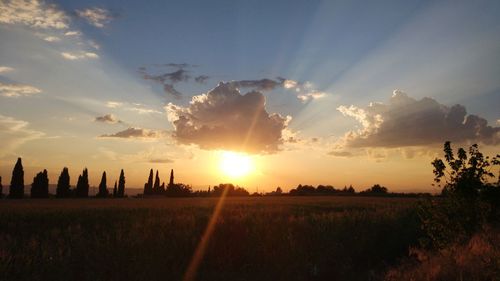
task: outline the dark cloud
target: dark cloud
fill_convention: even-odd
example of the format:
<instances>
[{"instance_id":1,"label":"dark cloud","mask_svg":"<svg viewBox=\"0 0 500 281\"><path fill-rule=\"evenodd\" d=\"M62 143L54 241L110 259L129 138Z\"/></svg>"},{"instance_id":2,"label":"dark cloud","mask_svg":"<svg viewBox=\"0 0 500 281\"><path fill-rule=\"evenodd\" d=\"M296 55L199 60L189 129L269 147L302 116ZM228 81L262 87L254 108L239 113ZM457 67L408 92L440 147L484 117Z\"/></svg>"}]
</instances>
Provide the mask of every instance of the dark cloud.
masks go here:
<instances>
[{"instance_id":1,"label":"dark cloud","mask_svg":"<svg viewBox=\"0 0 500 281\"><path fill-rule=\"evenodd\" d=\"M174 86L176 83L189 81L191 78L190 72L183 69L184 68L192 65L184 64L177 64L171 63L169 64L158 65L161 66L168 66L178 68L176 71L160 74L152 74L148 73L147 68L143 67L138 68L138 72L142 75L143 79L152 81L157 83L162 84L164 92L168 94L172 95L177 98L182 98L182 93L177 90Z\"/></svg>"},{"instance_id":2,"label":"dark cloud","mask_svg":"<svg viewBox=\"0 0 500 281\"><path fill-rule=\"evenodd\" d=\"M177 90L173 85L174 84L164 84L163 86L164 92L170 94L176 98L180 98L182 97L182 93Z\"/></svg>"},{"instance_id":3,"label":"dark cloud","mask_svg":"<svg viewBox=\"0 0 500 281\"><path fill-rule=\"evenodd\" d=\"M194 144L204 149L224 149L257 153L271 153L279 150L279 146L283 143L282 132L287 126L288 119L277 114L269 114L265 108L265 97L261 92L253 91L241 95L233 83L221 83L217 87L205 94L193 97L188 107L182 107L169 103L166 107L169 119L172 123L175 129L173 136L179 143L188 144Z\"/></svg>"},{"instance_id":4,"label":"dark cloud","mask_svg":"<svg viewBox=\"0 0 500 281\"><path fill-rule=\"evenodd\" d=\"M170 159L165 159L157 158L153 158L155 159L150 159L149 162L150 163L158 164L173 163L174 161Z\"/></svg>"},{"instance_id":5,"label":"dark cloud","mask_svg":"<svg viewBox=\"0 0 500 281\"><path fill-rule=\"evenodd\" d=\"M207 81L210 77L206 75L202 75L195 77L195 81L198 83L202 84L206 82L206 79Z\"/></svg>"},{"instance_id":6,"label":"dark cloud","mask_svg":"<svg viewBox=\"0 0 500 281\"><path fill-rule=\"evenodd\" d=\"M228 82L238 88L251 88L260 91L268 91L273 90L278 87L282 87L285 80L281 78L279 78L276 80L269 79L265 78L257 80L244 80L234 81Z\"/></svg>"},{"instance_id":7,"label":"dark cloud","mask_svg":"<svg viewBox=\"0 0 500 281\"><path fill-rule=\"evenodd\" d=\"M360 130L348 132L345 137L346 145L352 147L383 147L416 146L428 145L436 143L441 143L447 140L454 142L472 141L495 145L500 143L500 127L493 127L488 125L486 120L476 115L467 115L465 107L459 104L450 107L440 104L432 98L424 98L420 100L413 99L404 93L396 90L390 100L388 104L378 103L373 103L364 109L353 106L341 106L337 108L342 114L355 118L364 127Z\"/></svg>"},{"instance_id":8,"label":"dark cloud","mask_svg":"<svg viewBox=\"0 0 500 281\"><path fill-rule=\"evenodd\" d=\"M346 151L332 151L327 154L333 156L338 157L351 157L354 155L350 152Z\"/></svg>"},{"instance_id":9,"label":"dark cloud","mask_svg":"<svg viewBox=\"0 0 500 281\"><path fill-rule=\"evenodd\" d=\"M125 138L130 139L134 138L143 139L155 139L160 138L163 134L162 132L154 130L151 130L131 127L113 134L108 134L102 135L99 137L104 138Z\"/></svg>"},{"instance_id":10,"label":"dark cloud","mask_svg":"<svg viewBox=\"0 0 500 281\"><path fill-rule=\"evenodd\" d=\"M97 116L94 121L97 122L108 123L110 124L123 123L122 121L118 119L112 114L107 114L103 116Z\"/></svg>"},{"instance_id":11,"label":"dark cloud","mask_svg":"<svg viewBox=\"0 0 500 281\"><path fill-rule=\"evenodd\" d=\"M165 83L169 82L172 83L176 83L184 81L188 81L190 78L188 71L181 69L178 70L173 72L171 72L158 75L153 75L149 74L142 70L143 77L145 80L149 80L160 83Z\"/></svg>"},{"instance_id":12,"label":"dark cloud","mask_svg":"<svg viewBox=\"0 0 500 281\"><path fill-rule=\"evenodd\" d=\"M197 67L197 65L187 64L189 63L168 63L164 64L160 64L156 66L163 66L176 68L180 69L185 68Z\"/></svg>"}]
</instances>

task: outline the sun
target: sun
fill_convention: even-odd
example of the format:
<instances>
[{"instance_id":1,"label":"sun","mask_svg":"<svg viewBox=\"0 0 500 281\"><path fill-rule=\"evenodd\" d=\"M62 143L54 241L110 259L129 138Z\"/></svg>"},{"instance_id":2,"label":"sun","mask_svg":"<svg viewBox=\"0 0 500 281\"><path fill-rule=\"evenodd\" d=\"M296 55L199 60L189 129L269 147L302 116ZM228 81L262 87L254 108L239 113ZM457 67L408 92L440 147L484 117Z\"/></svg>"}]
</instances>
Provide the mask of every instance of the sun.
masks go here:
<instances>
[{"instance_id":1,"label":"sun","mask_svg":"<svg viewBox=\"0 0 500 281\"><path fill-rule=\"evenodd\" d=\"M222 173L226 176L233 178L240 178L245 176L249 174L253 169L253 162L251 157L245 154L228 151L221 151L220 158L219 167Z\"/></svg>"}]
</instances>

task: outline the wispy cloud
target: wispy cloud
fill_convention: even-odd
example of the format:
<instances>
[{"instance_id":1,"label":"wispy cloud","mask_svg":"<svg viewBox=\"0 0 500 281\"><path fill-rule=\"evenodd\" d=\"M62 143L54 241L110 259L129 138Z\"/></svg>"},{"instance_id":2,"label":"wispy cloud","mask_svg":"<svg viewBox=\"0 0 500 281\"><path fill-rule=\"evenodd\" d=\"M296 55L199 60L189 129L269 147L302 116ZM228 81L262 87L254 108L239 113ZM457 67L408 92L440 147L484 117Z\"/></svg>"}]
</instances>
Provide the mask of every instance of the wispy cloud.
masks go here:
<instances>
[{"instance_id":1,"label":"wispy cloud","mask_svg":"<svg viewBox=\"0 0 500 281\"><path fill-rule=\"evenodd\" d=\"M37 139L43 137L44 133L30 129L28 121L19 120L11 117L5 116L0 114L0 139L2 140L2 144L0 147L0 155L7 153L11 153L15 151L18 147L28 141Z\"/></svg>"},{"instance_id":2,"label":"wispy cloud","mask_svg":"<svg viewBox=\"0 0 500 281\"><path fill-rule=\"evenodd\" d=\"M44 37L43 39L48 42L58 42L62 40L59 37L55 36L46 36L48 37Z\"/></svg>"},{"instance_id":3,"label":"wispy cloud","mask_svg":"<svg viewBox=\"0 0 500 281\"><path fill-rule=\"evenodd\" d=\"M64 29L68 28L69 17L61 10L56 6L51 4L47 4L42 1L34 0L14 0L8 1L0 1L0 23L24 25L35 28L48 29Z\"/></svg>"},{"instance_id":4,"label":"wispy cloud","mask_svg":"<svg viewBox=\"0 0 500 281\"><path fill-rule=\"evenodd\" d=\"M5 73L6 73L14 71L15 70L11 67L5 66L0 66L0 74Z\"/></svg>"},{"instance_id":5,"label":"wispy cloud","mask_svg":"<svg viewBox=\"0 0 500 281\"><path fill-rule=\"evenodd\" d=\"M81 35L81 32L79 31L70 30L72 31L68 31L63 34L66 36L77 36Z\"/></svg>"},{"instance_id":6,"label":"wispy cloud","mask_svg":"<svg viewBox=\"0 0 500 281\"><path fill-rule=\"evenodd\" d=\"M17 84L8 84L0 82L0 95L1 95L5 97L14 97L29 96L41 93L41 90L35 87L29 85Z\"/></svg>"},{"instance_id":7,"label":"wispy cloud","mask_svg":"<svg viewBox=\"0 0 500 281\"><path fill-rule=\"evenodd\" d=\"M89 8L81 10L76 10L76 14L80 17L84 19L90 24L94 26L99 28L103 28L105 25L110 23L113 18L113 17L109 11L105 9L97 7L93 7L95 8Z\"/></svg>"},{"instance_id":8,"label":"wispy cloud","mask_svg":"<svg viewBox=\"0 0 500 281\"><path fill-rule=\"evenodd\" d=\"M64 59L71 60L79 60L88 58L92 59L96 59L100 57L95 53L91 52L62 52L61 55Z\"/></svg>"},{"instance_id":9,"label":"wispy cloud","mask_svg":"<svg viewBox=\"0 0 500 281\"><path fill-rule=\"evenodd\" d=\"M110 101L109 100L106 104L107 107L110 108L117 108L122 106L123 104L122 102Z\"/></svg>"},{"instance_id":10,"label":"wispy cloud","mask_svg":"<svg viewBox=\"0 0 500 281\"><path fill-rule=\"evenodd\" d=\"M163 131L145 129L141 128L139 128L131 127L113 134L109 134L101 135L100 138L113 138L132 139L149 140L153 140L158 139L165 135Z\"/></svg>"},{"instance_id":11,"label":"wispy cloud","mask_svg":"<svg viewBox=\"0 0 500 281\"><path fill-rule=\"evenodd\" d=\"M123 123L123 121L118 119L117 117L112 114L105 114L107 115L99 116L95 117L94 121L97 122L112 124Z\"/></svg>"}]
</instances>

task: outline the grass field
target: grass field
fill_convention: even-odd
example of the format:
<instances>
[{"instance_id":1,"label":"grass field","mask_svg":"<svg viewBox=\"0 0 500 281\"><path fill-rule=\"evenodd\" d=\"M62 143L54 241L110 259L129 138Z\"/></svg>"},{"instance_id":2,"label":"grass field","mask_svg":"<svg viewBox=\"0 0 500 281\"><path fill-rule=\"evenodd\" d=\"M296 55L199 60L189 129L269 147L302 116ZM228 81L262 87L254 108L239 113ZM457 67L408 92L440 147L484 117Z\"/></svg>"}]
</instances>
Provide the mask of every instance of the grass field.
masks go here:
<instances>
[{"instance_id":1,"label":"grass field","mask_svg":"<svg viewBox=\"0 0 500 281\"><path fill-rule=\"evenodd\" d=\"M263 198L227 198L223 204L200 264L196 271L196 280L380 280L388 268L398 263L400 258L407 256L410 245L416 244L420 231L415 207L417 199L403 198L334 197L267 197ZM17 200L0 200L0 280L182 280L217 204L218 198L164 198L158 199Z\"/></svg>"}]
</instances>

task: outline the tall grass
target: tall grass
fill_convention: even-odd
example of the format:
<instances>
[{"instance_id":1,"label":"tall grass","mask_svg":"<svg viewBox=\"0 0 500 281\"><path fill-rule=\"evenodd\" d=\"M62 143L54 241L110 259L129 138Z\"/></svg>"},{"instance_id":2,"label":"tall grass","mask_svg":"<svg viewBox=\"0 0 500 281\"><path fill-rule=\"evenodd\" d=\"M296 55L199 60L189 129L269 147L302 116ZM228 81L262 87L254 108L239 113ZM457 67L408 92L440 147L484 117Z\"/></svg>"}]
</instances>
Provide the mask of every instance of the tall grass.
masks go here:
<instances>
[{"instance_id":1,"label":"tall grass","mask_svg":"<svg viewBox=\"0 0 500 281\"><path fill-rule=\"evenodd\" d=\"M407 255L409 246L416 245L420 232L413 200L390 198L309 197L305 198L228 198L216 223L215 230L197 274L198 280L378 280L383 278L387 268L393 267L400 258ZM18 202L1 202L0 207L0 275L3 280L181 280L210 218L217 199L213 198L186 199L116 200L29 200Z\"/></svg>"}]
</instances>

